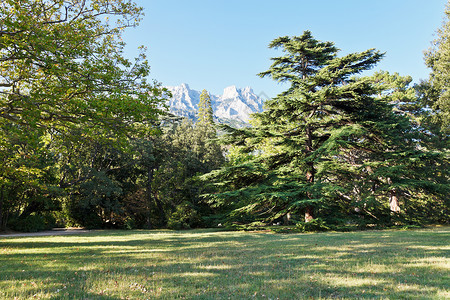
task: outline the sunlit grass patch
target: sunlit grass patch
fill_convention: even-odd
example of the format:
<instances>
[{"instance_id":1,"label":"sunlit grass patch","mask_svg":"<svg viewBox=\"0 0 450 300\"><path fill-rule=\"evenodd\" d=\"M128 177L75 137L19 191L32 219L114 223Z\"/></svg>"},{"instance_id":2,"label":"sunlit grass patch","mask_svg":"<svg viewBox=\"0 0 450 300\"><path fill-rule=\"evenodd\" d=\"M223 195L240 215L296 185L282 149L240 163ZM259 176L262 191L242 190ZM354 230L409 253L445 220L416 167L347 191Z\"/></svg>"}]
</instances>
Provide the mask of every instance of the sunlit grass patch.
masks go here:
<instances>
[{"instance_id":1,"label":"sunlit grass patch","mask_svg":"<svg viewBox=\"0 0 450 300\"><path fill-rule=\"evenodd\" d=\"M441 227L427 230L399 231L375 231L340 233L298 234L280 234L237 232L221 232L210 230L175 231L100 231L78 236L66 236L7 238L0 238L0 299L230 299L290 299L317 298L444 299L448 297L450 258L449 251L450 227Z\"/></svg>"}]
</instances>

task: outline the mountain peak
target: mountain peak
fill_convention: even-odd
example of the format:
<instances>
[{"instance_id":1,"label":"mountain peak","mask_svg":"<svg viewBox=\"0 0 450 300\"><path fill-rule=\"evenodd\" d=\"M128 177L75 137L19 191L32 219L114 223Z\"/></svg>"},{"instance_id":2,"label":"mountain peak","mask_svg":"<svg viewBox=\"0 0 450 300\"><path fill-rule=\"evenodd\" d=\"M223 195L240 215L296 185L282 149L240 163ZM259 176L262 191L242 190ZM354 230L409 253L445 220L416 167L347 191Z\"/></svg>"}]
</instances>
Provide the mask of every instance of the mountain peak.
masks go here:
<instances>
[{"instance_id":1,"label":"mountain peak","mask_svg":"<svg viewBox=\"0 0 450 300\"><path fill-rule=\"evenodd\" d=\"M190 90L190 88L188 84L186 83L181 83L180 85L174 86L164 86L167 88L171 90L176 90L174 89L181 90Z\"/></svg>"},{"instance_id":2,"label":"mountain peak","mask_svg":"<svg viewBox=\"0 0 450 300\"><path fill-rule=\"evenodd\" d=\"M238 90L235 85L231 85L233 86L226 87L224 90L222 97L225 99L231 98L235 98L239 96L239 94Z\"/></svg>"},{"instance_id":3,"label":"mountain peak","mask_svg":"<svg viewBox=\"0 0 450 300\"><path fill-rule=\"evenodd\" d=\"M238 88L234 85L225 88L222 96L210 95L211 103L215 119L223 123L235 124L235 126L248 126L248 122L251 114L263 111L263 99L257 96L249 86L243 89ZM167 86L166 88L172 92L173 97L169 101L169 110L173 113L180 116L195 119L197 114L199 101L201 92L189 89L189 84L183 83L181 85L173 87Z\"/></svg>"},{"instance_id":4,"label":"mountain peak","mask_svg":"<svg viewBox=\"0 0 450 300\"><path fill-rule=\"evenodd\" d=\"M243 92L248 93L254 93L252 88L248 86L244 88L243 91Z\"/></svg>"}]
</instances>

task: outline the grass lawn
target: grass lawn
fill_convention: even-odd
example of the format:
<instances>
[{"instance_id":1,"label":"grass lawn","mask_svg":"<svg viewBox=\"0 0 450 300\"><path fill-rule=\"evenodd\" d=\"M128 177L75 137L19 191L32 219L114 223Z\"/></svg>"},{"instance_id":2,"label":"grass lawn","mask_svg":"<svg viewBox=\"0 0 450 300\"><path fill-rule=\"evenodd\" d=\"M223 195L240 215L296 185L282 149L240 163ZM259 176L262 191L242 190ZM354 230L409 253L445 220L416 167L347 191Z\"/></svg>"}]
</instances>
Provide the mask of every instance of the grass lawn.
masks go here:
<instances>
[{"instance_id":1,"label":"grass lawn","mask_svg":"<svg viewBox=\"0 0 450 300\"><path fill-rule=\"evenodd\" d=\"M317 299L338 298L417 299L450 299L450 227L435 227L431 229L404 231L374 231L339 233L281 234L238 232L223 232L211 230L176 231L98 231L76 236L11 237L0 239L0 299L225 299Z\"/></svg>"}]
</instances>

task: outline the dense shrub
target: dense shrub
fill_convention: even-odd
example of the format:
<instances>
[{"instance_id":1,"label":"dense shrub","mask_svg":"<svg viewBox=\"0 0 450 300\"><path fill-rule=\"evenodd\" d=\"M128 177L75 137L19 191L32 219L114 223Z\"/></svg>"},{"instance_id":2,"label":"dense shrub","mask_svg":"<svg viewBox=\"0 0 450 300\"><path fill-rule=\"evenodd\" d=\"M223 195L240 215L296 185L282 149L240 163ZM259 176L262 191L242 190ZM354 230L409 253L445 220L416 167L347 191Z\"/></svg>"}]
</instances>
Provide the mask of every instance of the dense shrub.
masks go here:
<instances>
[{"instance_id":1,"label":"dense shrub","mask_svg":"<svg viewBox=\"0 0 450 300\"><path fill-rule=\"evenodd\" d=\"M20 218L12 221L10 225L13 230L24 232L36 232L50 229L54 227L56 223L56 219L52 215L48 213L42 214L38 214L34 213L24 218Z\"/></svg>"},{"instance_id":2,"label":"dense shrub","mask_svg":"<svg viewBox=\"0 0 450 300\"><path fill-rule=\"evenodd\" d=\"M168 228L177 230L184 229L189 229L194 227L198 227L201 224L202 220L200 215L193 205L189 202L185 202L177 206L174 212L169 218L167 226Z\"/></svg>"},{"instance_id":3,"label":"dense shrub","mask_svg":"<svg viewBox=\"0 0 450 300\"><path fill-rule=\"evenodd\" d=\"M297 230L301 232L318 231L327 231L331 229L330 226L328 226L324 220L320 218L316 218L308 222L298 222L296 225Z\"/></svg>"}]
</instances>

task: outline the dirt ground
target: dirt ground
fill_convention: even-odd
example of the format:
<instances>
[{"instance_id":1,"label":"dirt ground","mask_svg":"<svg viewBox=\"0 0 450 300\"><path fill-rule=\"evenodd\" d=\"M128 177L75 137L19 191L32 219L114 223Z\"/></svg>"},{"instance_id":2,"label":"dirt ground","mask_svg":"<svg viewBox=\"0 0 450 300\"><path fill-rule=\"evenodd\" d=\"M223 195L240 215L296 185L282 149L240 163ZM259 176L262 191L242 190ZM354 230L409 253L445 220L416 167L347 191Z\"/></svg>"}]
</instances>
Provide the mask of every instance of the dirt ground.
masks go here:
<instances>
[{"instance_id":1,"label":"dirt ground","mask_svg":"<svg viewBox=\"0 0 450 300\"><path fill-rule=\"evenodd\" d=\"M85 229L81 228L57 228L50 230L46 231L34 232L30 232L26 233L9 231L5 232L0 232L0 237L25 237L42 236L63 235L78 234L91 232L92 230Z\"/></svg>"}]
</instances>

